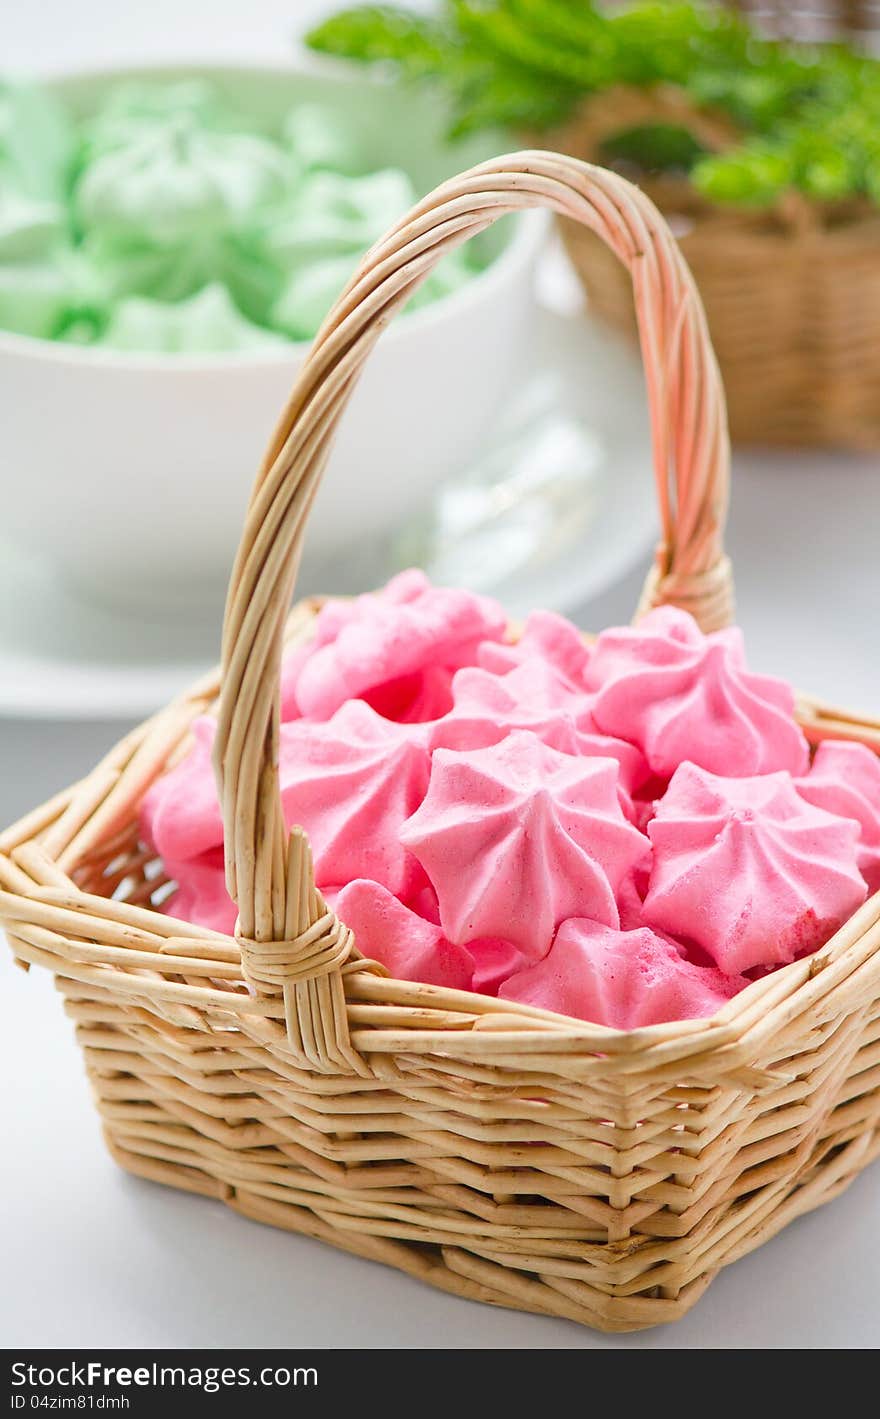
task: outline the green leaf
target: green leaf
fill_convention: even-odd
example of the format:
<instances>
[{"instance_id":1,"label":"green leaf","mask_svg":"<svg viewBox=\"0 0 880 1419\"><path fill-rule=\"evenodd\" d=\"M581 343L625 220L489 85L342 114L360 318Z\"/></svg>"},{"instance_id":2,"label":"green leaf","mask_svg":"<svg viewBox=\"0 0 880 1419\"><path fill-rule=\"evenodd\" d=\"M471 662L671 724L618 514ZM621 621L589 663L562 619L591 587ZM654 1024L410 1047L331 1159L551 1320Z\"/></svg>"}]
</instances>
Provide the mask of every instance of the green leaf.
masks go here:
<instances>
[{"instance_id":1,"label":"green leaf","mask_svg":"<svg viewBox=\"0 0 880 1419\"><path fill-rule=\"evenodd\" d=\"M399 66L409 75L420 76L432 74L445 65L449 55L450 41L442 26L431 20L391 7L366 5L340 11L310 31L306 36L306 43L318 52L367 63L387 61Z\"/></svg>"},{"instance_id":2,"label":"green leaf","mask_svg":"<svg viewBox=\"0 0 880 1419\"><path fill-rule=\"evenodd\" d=\"M719 6L675 0L647 0L620 8L583 0L440 0L432 17L388 5L368 5L345 9L313 30L307 41L316 49L362 62L388 61L405 77L443 86L450 102L455 134L497 125L541 132L566 121L583 97L616 85L675 85L699 107L727 115L744 134L742 144L716 157L702 154L696 135L681 127L673 134L668 125L650 124L612 136L609 154L652 170L693 167L693 179L705 194L718 202L771 203L788 187L795 186L818 201L836 201L859 193L878 199L880 163L880 62L845 45L809 45L758 37L741 17Z\"/></svg>"},{"instance_id":3,"label":"green leaf","mask_svg":"<svg viewBox=\"0 0 880 1419\"><path fill-rule=\"evenodd\" d=\"M602 36L609 32L607 19L599 14L595 5L585 0L573 5L567 0L506 0L506 8L537 38L561 46L587 48L601 41Z\"/></svg>"},{"instance_id":4,"label":"green leaf","mask_svg":"<svg viewBox=\"0 0 880 1419\"><path fill-rule=\"evenodd\" d=\"M853 165L844 153L835 151L828 151L809 160L797 175L798 186L809 195L822 201L831 201L843 199L852 193L859 179Z\"/></svg>"},{"instance_id":5,"label":"green leaf","mask_svg":"<svg viewBox=\"0 0 880 1419\"><path fill-rule=\"evenodd\" d=\"M704 158L698 162L692 172L692 180L699 191L712 200L721 203L761 206L771 205L792 183L793 175L791 161L785 154L759 148L752 148Z\"/></svg>"},{"instance_id":6,"label":"green leaf","mask_svg":"<svg viewBox=\"0 0 880 1419\"><path fill-rule=\"evenodd\" d=\"M605 25L597 25L592 42L580 48L560 44L536 31L507 4L483 6L462 0L451 0L452 12L462 38L527 70L533 70L550 81L559 81L588 93L607 75L609 62L613 55L613 44Z\"/></svg>"},{"instance_id":7,"label":"green leaf","mask_svg":"<svg viewBox=\"0 0 880 1419\"><path fill-rule=\"evenodd\" d=\"M567 112L567 105L558 93L554 94L544 89L494 75L481 86L475 85L468 95L462 94L456 106L456 116L450 131L450 137L457 138L491 127L514 129L522 133L547 130L563 122Z\"/></svg>"}]
</instances>

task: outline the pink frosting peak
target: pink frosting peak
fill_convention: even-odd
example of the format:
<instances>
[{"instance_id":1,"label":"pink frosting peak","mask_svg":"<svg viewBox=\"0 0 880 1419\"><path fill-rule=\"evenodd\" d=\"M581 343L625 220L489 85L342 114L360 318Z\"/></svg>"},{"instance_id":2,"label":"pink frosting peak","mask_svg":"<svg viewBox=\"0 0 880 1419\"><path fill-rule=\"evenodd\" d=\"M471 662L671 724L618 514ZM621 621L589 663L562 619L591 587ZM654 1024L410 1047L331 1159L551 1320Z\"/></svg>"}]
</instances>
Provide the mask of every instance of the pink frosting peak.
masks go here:
<instances>
[{"instance_id":1,"label":"pink frosting peak","mask_svg":"<svg viewBox=\"0 0 880 1419\"><path fill-rule=\"evenodd\" d=\"M809 758L808 744L793 718L794 696L790 687L780 680L751 673L745 665L741 633L735 628L704 636L688 613L666 606L650 612L634 627L617 628L600 633L589 666L589 681L595 690L592 715L599 729L628 739L642 749L654 773L668 779L685 759L716 773L739 777L787 770L793 774L805 773Z\"/></svg>"},{"instance_id":2,"label":"pink frosting peak","mask_svg":"<svg viewBox=\"0 0 880 1419\"><path fill-rule=\"evenodd\" d=\"M496 674L503 674L525 661L537 657L550 664L573 690L583 691L589 650L580 631L572 622L553 612L537 610L528 615L521 637L516 642L488 643L480 647L477 660L480 666Z\"/></svg>"},{"instance_id":3,"label":"pink frosting peak","mask_svg":"<svg viewBox=\"0 0 880 1419\"><path fill-rule=\"evenodd\" d=\"M475 938L497 938L510 942L533 960L546 953L558 922L579 912L616 927L619 923L615 893L623 878L650 853L648 840L625 820L618 798L619 764L608 758L579 758L558 752L527 731L517 731L496 745L465 752L438 749L433 755L428 793L422 805L404 826L400 838L421 862L438 894L441 924L448 938L462 945Z\"/></svg>"},{"instance_id":4,"label":"pink frosting peak","mask_svg":"<svg viewBox=\"0 0 880 1419\"><path fill-rule=\"evenodd\" d=\"M864 744L847 741L826 740L818 746L809 774L796 780L796 787L801 797L818 807L842 817L854 820L860 826L857 853L858 866L872 893L880 890L880 757Z\"/></svg>"},{"instance_id":5,"label":"pink frosting peak","mask_svg":"<svg viewBox=\"0 0 880 1419\"><path fill-rule=\"evenodd\" d=\"M654 850L650 882L642 913L645 923L701 948L724 972L743 972L757 966L786 963L822 945L866 898L866 886L856 866L857 825L805 802L785 771L754 778L721 778L686 762L678 769L647 830Z\"/></svg>"},{"instance_id":6,"label":"pink frosting peak","mask_svg":"<svg viewBox=\"0 0 880 1419\"><path fill-rule=\"evenodd\" d=\"M553 1011L617 1029L627 1030L680 1019L710 1016L749 982L745 979L687 961L673 943L646 929L619 931L588 919L569 919L560 926L548 956L508 979L499 989L499 997Z\"/></svg>"},{"instance_id":7,"label":"pink frosting peak","mask_svg":"<svg viewBox=\"0 0 880 1419\"><path fill-rule=\"evenodd\" d=\"M279 771L286 824L300 823L311 841L317 884L321 887L337 886L357 878L370 878L401 898L417 890L425 881L416 861L400 842L399 829L420 803L428 785L429 757L415 726L410 732L385 720L361 701L350 701L326 723L297 720L280 727Z\"/></svg>"},{"instance_id":8,"label":"pink frosting peak","mask_svg":"<svg viewBox=\"0 0 880 1419\"><path fill-rule=\"evenodd\" d=\"M407 721L436 718L451 706L449 687L455 669L475 662L479 643L502 639L507 623L498 603L463 590L433 587L422 572L411 570L393 579L381 593L362 595L349 602L328 602L318 616L315 639L292 659L290 673L283 678L283 703L290 718L295 712L314 720L327 720L350 698L369 698L376 709L390 717Z\"/></svg>"},{"instance_id":9,"label":"pink frosting peak","mask_svg":"<svg viewBox=\"0 0 880 1419\"><path fill-rule=\"evenodd\" d=\"M408 908L382 886L371 880L356 880L344 887L335 897L333 907L337 914L354 932L357 947L366 957L379 961L394 978L421 982L453 989L467 990L473 986L474 962L467 950L446 940L441 929Z\"/></svg>"}]
</instances>

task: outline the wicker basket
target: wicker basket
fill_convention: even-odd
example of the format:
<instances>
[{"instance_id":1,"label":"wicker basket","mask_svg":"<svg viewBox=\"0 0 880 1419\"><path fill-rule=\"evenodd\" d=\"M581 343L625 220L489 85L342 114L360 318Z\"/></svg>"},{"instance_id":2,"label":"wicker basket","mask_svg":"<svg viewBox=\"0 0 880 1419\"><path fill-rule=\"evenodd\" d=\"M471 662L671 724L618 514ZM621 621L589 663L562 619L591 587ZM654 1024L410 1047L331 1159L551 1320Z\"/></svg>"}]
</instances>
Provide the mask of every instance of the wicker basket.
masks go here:
<instances>
[{"instance_id":1,"label":"wicker basket","mask_svg":"<svg viewBox=\"0 0 880 1419\"><path fill-rule=\"evenodd\" d=\"M701 293L727 393L731 433L738 444L880 448L880 357L876 338L880 323L880 211L865 200L823 208L793 194L767 211L718 206L703 199L685 178L646 178L642 185L672 225ZM736 134L725 120L692 110L677 90L661 87L650 90L615 88L587 102L569 125L549 139L554 147L589 161L601 160L603 139L637 124L658 121L685 123L711 149L723 148ZM563 221L564 240L595 311L619 329L635 330L632 290L626 276L599 240L581 226Z\"/></svg>"},{"instance_id":2,"label":"wicker basket","mask_svg":"<svg viewBox=\"0 0 880 1419\"><path fill-rule=\"evenodd\" d=\"M544 204L598 232L629 271L635 287L652 417L663 535L644 601L685 604L708 626L722 625L731 611L730 571L720 543L729 474L723 396L698 296L678 248L650 201L619 177L563 157L530 152L488 163L437 189L370 253L321 330L272 441L253 494L227 600L222 670L131 734L88 776L0 838L0 913L15 957L51 969L76 1026L111 1153L131 1172L221 1200L249 1217L323 1239L466 1297L623 1331L670 1321L688 1311L719 1269L844 1188L880 1150L880 894L862 908L821 951L750 986L714 1016L623 1033L486 997L398 981L364 958L314 887L308 844L300 830L284 831L276 771L279 666L283 643L310 635L315 606L302 604L287 616L305 523L338 422L372 346L394 312L445 251L505 213ZM229 882L241 913L235 939L171 919L153 905L163 882L138 838L138 805L148 785L186 750L191 721L204 711L217 713L217 766L224 811ZM803 700L799 712L809 737L850 736L880 747L880 726Z\"/></svg>"}]
</instances>

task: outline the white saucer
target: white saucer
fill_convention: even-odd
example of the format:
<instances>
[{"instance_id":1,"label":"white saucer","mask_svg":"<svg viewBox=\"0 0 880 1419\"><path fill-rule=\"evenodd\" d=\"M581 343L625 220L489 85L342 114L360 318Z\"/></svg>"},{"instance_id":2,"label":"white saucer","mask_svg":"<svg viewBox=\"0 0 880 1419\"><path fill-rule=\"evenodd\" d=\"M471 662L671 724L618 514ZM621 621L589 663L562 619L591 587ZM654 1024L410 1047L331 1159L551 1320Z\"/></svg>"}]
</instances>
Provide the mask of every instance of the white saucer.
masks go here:
<instances>
[{"instance_id":1,"label":"white saucer","mask_svg":"<svg viewBox=\"0 0 880 1419\"><path fill-rule=\"evenodd\" d=\"M649 433L640 364L633 348L584 320L573 276L552 252L539 279L540 307L531 381L515 398L495 442L476 468L447 484L432 511L385 548L349 567L347 585L340 584L338 560L333 581L319 566L304 564L300 589L352 591L379 584L398 567L417 560L439 581L470 586L499 597L514 617L537 605L571 614L626 573L646 553L656 534ZM0 717L137 719L155 710L217 661L222 604L210 622L150 621L79 600L43 570L0 551Z\"/></svg>"},{"instance_id":2,"label":"white saucer","mask_svg":"<svg viewBox=\"0 0 880 1419\"><path fill-rule=\"evenodd\" d=\"M214 625L184 625L147 622L78 600L42 567L22 562L5 548L0 551L0 716L39 719L140 719L152 712L201 675L218 659L220 608Z\"/></svg>"}]
</instances>

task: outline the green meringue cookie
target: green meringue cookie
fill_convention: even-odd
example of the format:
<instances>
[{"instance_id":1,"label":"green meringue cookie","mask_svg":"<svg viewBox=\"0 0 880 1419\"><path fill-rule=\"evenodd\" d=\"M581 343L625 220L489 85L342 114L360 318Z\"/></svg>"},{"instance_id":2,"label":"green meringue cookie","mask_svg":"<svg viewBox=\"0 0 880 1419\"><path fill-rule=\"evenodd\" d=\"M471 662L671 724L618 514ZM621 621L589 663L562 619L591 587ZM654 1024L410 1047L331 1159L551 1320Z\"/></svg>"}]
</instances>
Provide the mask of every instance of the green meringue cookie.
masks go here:
<instances>
[{"instance_id":1,"label":"green meringue cookie","mask_svg":"<svg viewBox=\"0 0 880 1419\"><path fill-rule=\"evenodd\" d=\"M17 187L25 194L39 200L60 200L65 195L68 173L75 146L74 128L64 109L48 91L32 85L0 79L0 180Z\"/></svg>"},{"instance_id":2,"label":"green meringue cookie","mask_svg":"<svg viewBox=\"0 0 880 1419\"><path fill-rule=\"evenodd\" d=\"M286 117L282 126L282 136L284 144L292 154L302 171L327 170L349 176L355 176L363 172L364 165L357 141L350 127L330 109L314 104L304 103L296 106Z\"/></svg>"},{"instance_id":3,"label":"green meringue cookie","mask_svg":"<svg viewBox=\"0 0 880 1419\"><path fill-rule=\"evenodd\" d=\"M287 272L297 271L306 263L342 254L363 252L416 201L413 184L405 173L396 169L386 169L354 179L323 171L310 174L281 208L263 223L259 236L271 257Z\"/></svg>"},{"instance_id":4,"label":"green meringue cookie","mask_svg":"<svg viewBox=\"0 0 880 1419\"><path fill-rule=\"evenodd\" d=\"M113 87L98 112L82 124L80 164L84 167L100 154L128 146L134 139L183 117L202 128L221 129L232 126L247 132L248 124L233 121L233 117L220 100L214 86L206 80L192 79L158 85L140 81L121 82Z\"/></svg>"},{"instance_id":5,"label":"green meringue cookie","mask_svg":"<svg viewBox=\"0 0 880 1419\"><path fill-rule=\"evenodd\" d=\"M237 309L224 287L212 283L190 299L172 304L136 297L123 300L117 305L99 342L102 346L116 350L164 353L212 353L284 350L289 343L279 335L252 324Z\"/></svg>"},{"instance_id":6,"label":"green meringue cookie","mask_svg":"<svg viewBox=\"0 0 880 1419\"><path fill-rule=\"evenodd\" d=\"M10 185L5 187L0 184L0 262L39 259L46 256L66 239L66 210L57 202L31 197Z\"/></svg>"},{"instance_id":7,"label":"green meringue cookie","mask_svg":"<svg viewBox=\"0 0 880 1419\"><path fill-rule=\"evenodd\" d=\"M305 265L289 277L271 312L272 324L295 340L313 339L323 320L357 267L360 257L358 253L334 256ZM404 309L412 311L423 307L455 291L472 278L474 270L464 249L456 249L446 255L407 301Z\"/></svg>"},{"instance_id":8,"label":"green meringue cookie","mask_svg":"<svg viewBox=\"0 0 880 1419\"><path fill-rule=\"evenodd\" d=\"M69 320L80 318L101 322L107 311L107 299L101 278L81 252L69 247L60 247L42 260L0 261L0 329L46 339L56 338Z\"/></svg>"},{"instance_id":9,"label":"green meringue cookie","mask_svg":"<svg viewBox=\"0 0 880 1419\"><path fill-rule=\"evenodd\" d=\"M208 232L194 235L186 242L159 244L133 237L126 239L96 230L85 238L82 248L92 262L104 275L108 289L114 299L138 296L168 302L187 300L209 283L224 284L246 317L257 323L266 323L269 311L282 288L282 274L262 250L234 233Z\"/></svg>"},{"instance_id":10,"label":"green meringue cookie","mask_svg":"<svg viewBox=\"0 0 880 1419\"><path fill-rule=\"evenodd\" d=\"M311 339L364 252L417 200L410 176L395 167L366 172L357 129L329 107L298 103L271 136L237 112L219 87L199 78L172 82L124 81L111 85L97 113L74 125L52 95L31 86L0 82L0 328L48 338L128 350L201 352L277 347L286 339ZM454 290L484 263L471 249L449 255L408 303L419 307Z\"/></svg>"},{"instance_id":11,"label":"green meringue cookie","mask_svg":"<svg viewBox=\"0 0 880 1419\"><path fill-rule=\"evenodd\" d=\"M349 253L325 258L304 265L289 277L279 298L271 311L271 323L294 340L307 340L313 338L333 303L349 279L357 264L358 257Z\"/></svg>"},{"instance_id":12,"label":"green meringue cookie","mask_svg":"<svg viewBox=\"0 0 880 1419\"><path fill-rule=\"evenodd\" d=\"M48 262L0 263L0 328L9 332L47 339L52 338L63 316L68 296L68 286L63 272L58 266Z\"/></svg>"},{"instance_id":13,"label":"green meringue cookie","mask_svg":"<svg viewBox=\"0 0 880 1419\"><path fill-rule=\"evenodd\" d=\"M235 227L284 195L292 181L291 160L276 143L257 135L215 132L199 128L190 116L180 115L172 122L139 132L129 144L101 153L82 173L73 195L76 216L83 229L160 244L176 243Z\"/></svg>"},{"instance_id":14,"label":"green meringue cookie","mask_svg":"<svg viewBox=\"0 0 880 1419\"><path fill-rule=\"evenodd\" d=\"M100 322L85 316L75 315L71 318L62 320L54 337L57 341L84 346L93 345L99 340L103 328Z\"/></svg>"}]
</instances>

